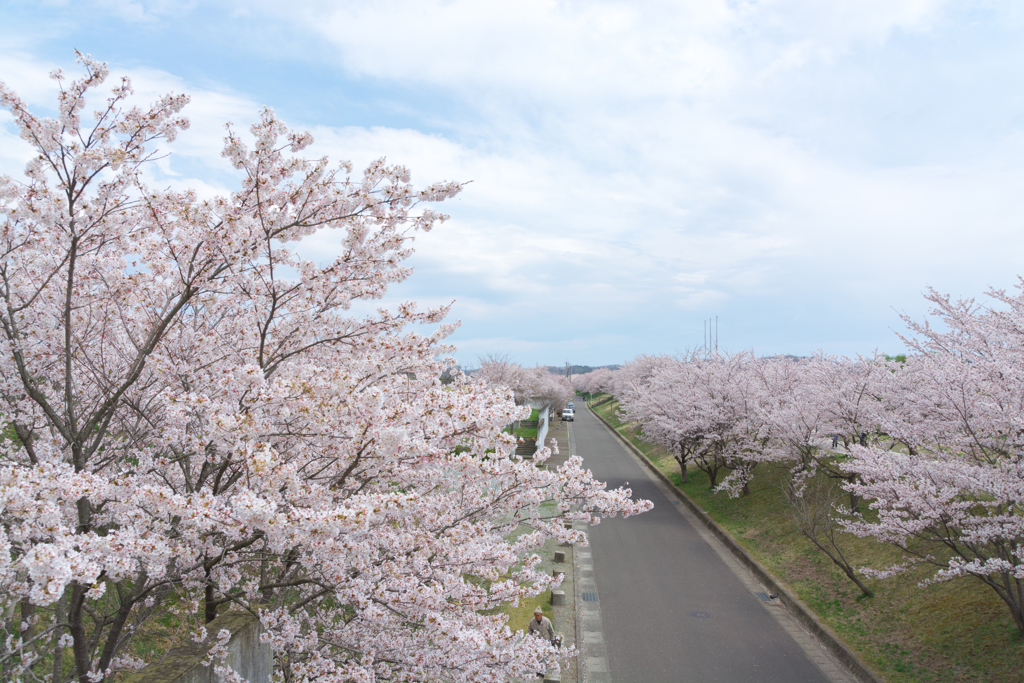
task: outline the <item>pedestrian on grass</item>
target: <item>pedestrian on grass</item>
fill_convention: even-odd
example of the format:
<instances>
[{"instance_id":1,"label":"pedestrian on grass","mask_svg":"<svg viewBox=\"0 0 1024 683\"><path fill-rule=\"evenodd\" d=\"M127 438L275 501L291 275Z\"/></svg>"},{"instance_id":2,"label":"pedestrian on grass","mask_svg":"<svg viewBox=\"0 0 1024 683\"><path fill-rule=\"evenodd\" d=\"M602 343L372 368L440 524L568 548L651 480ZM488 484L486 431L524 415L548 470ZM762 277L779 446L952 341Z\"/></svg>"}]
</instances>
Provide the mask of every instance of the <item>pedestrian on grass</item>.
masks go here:
<instances>
[{"instance_id":1,"label":"pedestrian on grass","mask_svg":"<svg viewBox=\"0 0 1024 683\"><path fill-rule=\"evenodd\" d=\"M545 639L548 643L553 643L555 639L552 623L548 618L543 616L541 607L537 605L534 615L535 618L529 622L528 630L528 634L538 636ZM538 677L544 677L544 672L537 672Z\"/></svg>"},{"instance_id":2,"label":"pedestrian on grass","mask_svg":"<svg viewBox=\"0 0 1024 683\"><path fill-rule=\"evenodd\" d=\"M540 605L535 610L534 619L530 621L527 632L531 635L536 635L541 637L550 642L555 638L553 628L550 620L546 617L544 617Z\"/></svg>"}]
</instances>

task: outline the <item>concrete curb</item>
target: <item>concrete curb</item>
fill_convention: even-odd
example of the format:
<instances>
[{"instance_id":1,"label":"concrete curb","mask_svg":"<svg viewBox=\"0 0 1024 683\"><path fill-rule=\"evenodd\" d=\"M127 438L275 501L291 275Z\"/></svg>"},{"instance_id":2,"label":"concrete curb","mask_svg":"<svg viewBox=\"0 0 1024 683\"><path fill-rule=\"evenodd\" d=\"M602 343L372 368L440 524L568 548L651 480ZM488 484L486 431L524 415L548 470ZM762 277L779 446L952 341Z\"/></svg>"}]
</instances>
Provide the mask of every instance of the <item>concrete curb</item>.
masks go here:
<instances>
[{"instance_id":1,"label":"concrete curb","mask_svg":"<svg viewBox=\"0 0 1024 683\"><path fill-rule=\"evenodd\" d=\"M571 544L574 597L575 643L577 651L576 664L576 683L587 683L588 679L584 650L585 645L584 640L582 618L582 592L578 578L581 574L579 563L579 554L577 550L577 544ZM567 447L570 458L574 453L574 445L571 432L567 431L568 440Z\"/></svg>"},{"instance_id":2,"label":"concrete curb","mask_svg":"<svg viewBox=\"0 0 1024 683\"><path fill-rule=\"evenodd\" d=\"M884 679L877 676L818 619L806 604L790 592L737 542L729 533L716 522L684 492L676 487L673 482L650 461L645 454L626 439L599 414L592 410L590 411L603 423L628 450L638 456L645 465L673 491L676 495L713 534L773 593L778 595L782 603L799 622L820 641L823 646L854 676L863 683L885 683Z\"/></svg>"}]
</instances>

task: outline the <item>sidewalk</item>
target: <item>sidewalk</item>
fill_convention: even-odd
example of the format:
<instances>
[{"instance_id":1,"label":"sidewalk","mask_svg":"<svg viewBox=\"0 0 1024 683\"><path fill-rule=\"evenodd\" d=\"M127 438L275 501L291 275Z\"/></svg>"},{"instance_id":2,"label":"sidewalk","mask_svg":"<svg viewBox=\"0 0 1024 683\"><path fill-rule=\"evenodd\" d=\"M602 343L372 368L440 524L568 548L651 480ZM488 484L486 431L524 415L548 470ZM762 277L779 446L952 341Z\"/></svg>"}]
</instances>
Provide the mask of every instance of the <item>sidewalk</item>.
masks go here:
<instances>
[{"instance_id":1,"label":"sidewalk","mask_svg":"<svg viewBox=\"0 0 1024 683\"><path fill-rule=\"evenodd\" d=\"M579 646L576 627L576 596L574 576L574 548L570 545L562 545L552 539L545 543L539 554L542 559L541 567L544 572L558 571L564 574L563 582L557 590L565 591L565 605L552 607L552 622L555 632L563 636L563 646ZM564 463L570 456L570 448L568 424L563 422L557 416L551 421L545 445L549 447L551 438L557 439L559 453L553 455L546 463L548 468L554 469ZM562 683L579 683L577 660L573 658L564 663L559 679L549 675L544 681L558 681ZM565 562L554 563L554 555L557 550L565 553Z\"/></svg>"}]
</instances>

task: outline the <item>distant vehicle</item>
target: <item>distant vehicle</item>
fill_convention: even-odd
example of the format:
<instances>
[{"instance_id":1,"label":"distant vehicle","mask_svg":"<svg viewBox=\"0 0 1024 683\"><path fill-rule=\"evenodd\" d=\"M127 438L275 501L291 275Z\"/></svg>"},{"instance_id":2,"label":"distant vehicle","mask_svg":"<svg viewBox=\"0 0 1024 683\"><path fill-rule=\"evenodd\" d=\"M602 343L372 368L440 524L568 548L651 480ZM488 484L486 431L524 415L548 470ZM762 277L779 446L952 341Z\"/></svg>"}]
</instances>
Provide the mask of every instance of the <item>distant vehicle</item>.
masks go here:
<instances>
[{"instance_id":1,"label":"distant vehicle","mask_svg":"<svg viewBox=\"0 0 1024 683\"><path fill-rule=\"evenodd\" d=\"M562 421L574 421L574 410L568 407L563 409L561 417Z\"/></svg>"},{"instance_id":2,"label":"distant vehicle","mask_svg":"<svg viewBox=\"0 0 1024 683\"><path fill-rule=\"evenodd\" d=\"M569 402L568 404L568 408L573 409L574 409L574 404L573 402Z\"/></svg>"}]
</instances>

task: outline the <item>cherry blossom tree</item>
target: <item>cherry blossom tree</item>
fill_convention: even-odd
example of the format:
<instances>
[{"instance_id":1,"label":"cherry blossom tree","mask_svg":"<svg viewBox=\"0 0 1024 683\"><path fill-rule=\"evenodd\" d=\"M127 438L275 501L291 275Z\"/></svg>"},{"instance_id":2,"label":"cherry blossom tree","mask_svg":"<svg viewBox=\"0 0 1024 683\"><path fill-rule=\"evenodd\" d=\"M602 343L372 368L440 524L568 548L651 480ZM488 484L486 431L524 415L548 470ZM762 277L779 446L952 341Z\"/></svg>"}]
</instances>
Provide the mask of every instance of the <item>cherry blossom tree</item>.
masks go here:
<instances>
[{"instance_id":1,"label":"cherry blossom tree","mask_svg":"<svg viewBox=\"0 0 1024 683\"><path fill-rule=\"evenodd\" d=\"M765 448L761 460L789 463L792 487L798 495L804 481L823 471L828 477L849 479L851 475L838 469L835 464L836 457L827 438L832 432L830 419L838 412L833 403L834 391L841 393L845 386L841 381L850 375L841 369L847 367L848 361L835 361L820 354L809 359L795 359L787 357L764 358L752 366L752 372L764 398L759 407L765 418L763 432ZM836 374L839 381L828 386L833 392L823 391L827 380L837 380ZM837 409L841 412L845 405L841 404ZM846 417L847 411L839 414Z\"/></svg>"},{"instance_id":2,"label":"cherry blossom tree","mask_svg":"<svg viewBox=\"0 0 1024 683\"><path fill-rule=\"evenodd\" d=\"M889 373L895 369L893 364L880 354L853 359L826 355L819 352L805 363L809 386L814 393L809 397L818 407L822 414L823 428L828 435L835 435L838 446L843 450L867 440L876 445L885 437L879 432L881 413L887 408L883 399L885 393L882 387Z\"/></svg>"},{"instance_id":3,"label":"cherry blossom tree","mask_svg":"<svg viewBox=\"0 0 1024 683\"><path fill-rule=\"evenodd\" d=\"M544 366L539 365L533 368L525 368L514 362L508 354L490 354L480 359L480 368L474 374L474 378L484 382L493 387L502 387L511 391L517 404L524 405L533 402L552 406L559 410L569 402L573 394L571 386L565 377L551 372Z\"/></svg>"},{"instance_id":4,"label":"cherry blossom tree","mask_svg":"<svg viewBox=\"0 0 1024 683\"><path fill-rule=\"evenodd\" d=\"M817 447L808 454L815 459L814 467L830 478L851 483L856 481L856 475L841 467L852 446L870 444L878 448L893 450L907 446L883 431L882 422L886 414L903 410L904 406L889 399L895 395L889 388L901 367L878 353L868 358L860 357L856 359L829 356L819 353L803 363L804 385L801 402L818 423ZM850 492L849 510L858 511L861 500L855 493ZM824 441L825 437L832 439L836 447Z\"/></svg>"},{"instance_id":5,"label":"cherry blossom tree","mask_svg":"<svg viewBox=\"0 0 1024 683\"><path fill-rule=\"evenodd\" d=\"M569 379L563 375L551 372L544 366L539 365L525 371L525 386L524 391L534 404L549 405L556 410L561 410L572 400L573 392Z\"/></svg>"},{"instance_id":6,"label":"cherry blossom tree","mask_svg":"<svg viewBox=\"0 0 1024 683\"><path fill-rule=\"evenodd\" d=\"M685 361L664 356L654 372L634 373L635 367L632 363L625 366L623 374L632 376L632 380L619 395L621 412L625 418L637 424L644 438L663 446L670 451L680 466L682 482L688 482L688 464L702 445L704 434L701 425L697 424L695 405L693 373Z\"/></svg>"},{"instance_id":7,"label":"cherry blossom tree","mask_svg":"<svg viewBox=\"0 0 1024 683\"><path fill-rule=\"evenodd\" d=\"M491 353L479 358L480 368L473 373L474 380L482 381L493 387L502 387L512 392L515 402L519 405L525 405L528 400L527 392L525 391L527 380L524 368L513 360L509 354L501 354Z\"/></svg>"},{"instance_id":8,"label":"cherry blossom tree","mask_svg":"<svg viewBox=\"0 0 1024 683\"><path fill-rule=\"evenodd\" d=\"M734 493L743 492L764 448L763 414L758 407L760 397L749 368L755 359L743 352L730 355L693 354L682 357L641 358L621 369L629 384L620 394L624 415L639 424L644 437L669 449L679 464L685 481L689 463L705 472L712 488L719 486ZM730 474L719 484L718 476L727 469Z\"/></svg>"},{"instance_id":9,"label":"cherry blossom tree","mask_svg":"<svg viewBox=\"0 0 1024 683\"><path fill-rule=\"evenodd\" d=\"M873 573L884 577L916 565L933 565L937 570L926 583L970 575L991 588L1005 602L1019 631L1024 633L1024 478L1024 280L1015 294L1000 290L989 291L992 307L981 306L973 300L954 300L930 290L927 297L946 332L927 322L905 319L912 334L903 339L911 351L905 365L895 365L886 380L888 409L881 419L883 431L907 448L888 450L871 445L853 447L845 469L859 478L846 487L866 500L878 519L861 518L847 523L848 530L893 544L905 553L905 562Z\"/></svg>"},{"instance_id":10,"label":"cherry blossom tree","mask_svg":"<svg viewBox=\"0 0 1024 683\"><path fill-rule=\"evenodd\" d=\"M782 487L783 494L789 504L792 517L796 525L804 535L817 549L828 557L862 592L864 596L873 597L874 592L865 582L843 548L844 544L841 534L845 530L843 525L845 518L838 512L840 508L840 496L844 493L834 480L820 477L814 480L804 481L801 487L786 485Z\"/></svg>"},{"instance_id":11,"label":"cherry blossom tree","mask_svg":"<svg viewBox=\"0 0 1024 683\"><path fill-rule=\"evenodd\" d=\"M511 631L495 607L531 598L556 582L537 569L536 548L548 538L585 543L583 534L562 522L642 512L650 503L630 500L629 490L608 491L572 458L554 472L520 460L502 427L523 414L508 391L495 391L455 373L446 386L439 377L453 366L444 309L420 311L411 303L360 320L347 312L354 301L377 299L406 276L412 238L445 219L427 206L458 193L456 182L414 189L406 169L377 161L355 178L349 165L301 157L313 139L291 131L266 108L247 138L229 127L223 153L239 174L238 190L204 201L189 191L154 190L144 182L144 167L185 127L185 96L165 96L148 108L131 105L131 84L123 79L85 125L81 112L109 73L105 65L80 55L85 77L70 82L57 71L58 118L40 118L2 84L0 100L36 153L22 180L0 178L0 392L4 437L0 445L0 602L5 634L0 653L3 680L97 682L144 664L151 653L139 647L159 624L171 624L177 638L205 638L205 625L224 609L250 611L262 620L280 681L501 681L531 670L553 653L547 644ZM301 257L295 247L313 234L334 237L338 256L325 265Z\"/></svg>"},{"instance_id":12,"label":"cherry blossom tree","mask_svg":"<svg viewBox=\"0 0 1024 683\"><path fill-rule=\"evenodd\" d=\"M600 393L614 393L617 370L606 368L598 368L587 373L572 376L572 384L575 389L583 393L589 394Z\"/></svg>"}]
</instances>

